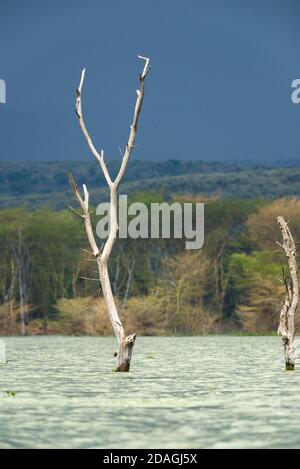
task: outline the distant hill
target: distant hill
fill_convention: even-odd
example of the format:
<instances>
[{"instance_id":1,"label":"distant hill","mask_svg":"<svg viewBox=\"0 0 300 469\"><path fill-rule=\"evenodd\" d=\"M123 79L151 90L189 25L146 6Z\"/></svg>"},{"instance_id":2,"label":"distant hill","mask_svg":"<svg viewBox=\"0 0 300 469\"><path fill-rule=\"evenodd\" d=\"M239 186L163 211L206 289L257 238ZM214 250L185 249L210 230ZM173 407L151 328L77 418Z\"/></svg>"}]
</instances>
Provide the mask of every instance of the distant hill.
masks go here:
<instances>
[{"instance_id":1,"label":"distant hill","mask_svg":"<svg viewBox=\"0 0 300 469\"><path fill-rule=\"evenodd\" d=\"M250 198L256 197L271 198L286 196L300 195L300 167L289 167L249 166L233 163L211 163L200 161L187 161L171 160L159 162L144 161L136 159L132 159L129 164L128 169L121 188L121 192L130 194L134 192L149 190L167 193L198 194L208 195L217 194L223 197ZM58 209L66 207L73 197L67 182L67 174L70 170L79 184L86 183L94 199L94 204L106 198L106 184L96 161L90 159L86 162L0 162L0 208L6 207L25 206L31 208L46 205ZM113 160L109 165L110 172L115 175L120 163Z\"/></svg>"}]
</instances>

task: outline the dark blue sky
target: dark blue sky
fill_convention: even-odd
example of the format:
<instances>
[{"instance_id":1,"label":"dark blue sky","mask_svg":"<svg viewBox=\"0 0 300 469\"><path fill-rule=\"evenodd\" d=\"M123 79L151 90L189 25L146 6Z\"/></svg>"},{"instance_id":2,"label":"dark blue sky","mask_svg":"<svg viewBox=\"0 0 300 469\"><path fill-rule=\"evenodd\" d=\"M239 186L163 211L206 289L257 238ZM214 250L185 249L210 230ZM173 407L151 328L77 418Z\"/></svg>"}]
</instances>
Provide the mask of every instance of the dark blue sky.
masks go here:
<instances>
[{"instance_id":1,"label":"dark blue sky","mask_svg":"<svg viewBox=\"0 0 300 469\"><path fill-rule=\"evenodd\" d=\"M97 146L105 149L107 159L119 158L118 146L126 142L134 104L138 73L142 66L136 55L141 54L151 57L152 68L148 80L135 157L154 160L174 158L185 159L260 161L299 159L300 106L291 102L291 83L294 78L300 78L300 2L296 0L277 1L265 0L137 0L60 0L42 1L0 0L0 77L7 82L7 104L0 106L0 160L64 160L92 158L83 138L74 112L75 92L83 65L87 69L83 100L86 122Z\"/></svg>"}]
</instances>

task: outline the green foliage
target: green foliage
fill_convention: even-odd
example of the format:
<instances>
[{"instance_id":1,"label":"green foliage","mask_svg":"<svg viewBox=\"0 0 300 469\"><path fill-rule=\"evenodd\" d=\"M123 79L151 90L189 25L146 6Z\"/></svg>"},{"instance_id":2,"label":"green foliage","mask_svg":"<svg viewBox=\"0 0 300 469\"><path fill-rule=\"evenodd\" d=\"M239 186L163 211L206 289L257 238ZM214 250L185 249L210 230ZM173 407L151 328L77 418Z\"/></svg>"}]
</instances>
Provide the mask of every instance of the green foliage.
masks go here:
<instances>
[{"instance_id":1,"label":"green foliage","mask_svg":"<svg viewBox=\"0 0 300 469\"><path fill-rule=\"evenodd\" d=\"M117 239L109 263L110 274L113 292L117 299L121 317L128 331L149 335L168 334L203 334L215 332L272 333L277 326L280 301L284 292L280 282L281 265L285 266L285 258L275 240L281 240L275 217L280 214L291 220L290 224L296 241L300 238L300 201L296 198L287 198L270 201L259 199L239 199L170 194L144 190L138 194L131 194L128 202L137 201L147 203L167 201L192 202L205 202L205 245L200 251L185 251L183 240ZM83 225L75 215L65 210L55 211L45 207L31 212L23 208L0 210L0 334L20 334L20 288L18 248L20 233L28 261L25 286L28 293L26 308L29 319L29 333L38 334L45 332L71 334L110 335L112 331L98 283L86 280L82 277L98 277L94 263L83 249L89 249ZM174 161L170 166L175 171L180 171ZM94 227L97 218L93 213Z\"/></svg>"},{"instance_id":2,"label":"green foliage","mask_svg":"<svg viewBox=\"0 0 300 469\"><path fill-rule=\"evenodd\" d=\"M257 251L259 252L254 252L249 255L245 253L235 253L231 256L229 266L231 275L234 279L236 284L242 288L246 288L250 281L257 283L258 279L280 277L280 267L274 258L274 253L266 251Z\"/></svg>"},{"instance_id":3,"label":"green foliage","mask_svg":"<svg viewBox=\"0 0 300 469\"><path fill-rule=\"evenodd\" d=\"M284 294L284 287L280 282L281 268L276 257L276 253L267 251L254 252L249 255L244 253L236 253L231 256L230 263L230 275L231 285L235 295L236 311L236 315L244 330L254 333L270 333L276 330L278 326L278 322L280 306L280 301Z\"/></svg>"}]
</instances>

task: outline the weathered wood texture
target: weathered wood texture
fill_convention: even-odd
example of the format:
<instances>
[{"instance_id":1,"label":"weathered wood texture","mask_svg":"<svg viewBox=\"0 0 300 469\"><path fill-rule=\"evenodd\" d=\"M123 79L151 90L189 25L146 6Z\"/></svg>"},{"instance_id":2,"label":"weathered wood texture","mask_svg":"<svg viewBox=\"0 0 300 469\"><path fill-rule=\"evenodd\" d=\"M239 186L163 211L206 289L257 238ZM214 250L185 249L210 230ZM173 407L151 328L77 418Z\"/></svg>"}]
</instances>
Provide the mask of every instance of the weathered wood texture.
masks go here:
<instances>
[{"instance_id":1,"label":"weathered wood texture","mask_svg":"<svg viewBox=\"0 0 300 469\"><path fill-rule=\"evenodd\" d=\"M294 370L295 362L295 348L294 344L295 326L295 314L298 306L299 296L299 288L297 274L296 249L293 237L287 223L281 215L277 219L278 224L282 234L282 243L278 243L283 250L287 258L289 270L289 275L287 276L283 270L283 279L286 290L285 300L280 313L280 321L278 330L278 334L282 337L284 348L285 361L286 365L286 370Z\"/></svg>"}]
</instances>

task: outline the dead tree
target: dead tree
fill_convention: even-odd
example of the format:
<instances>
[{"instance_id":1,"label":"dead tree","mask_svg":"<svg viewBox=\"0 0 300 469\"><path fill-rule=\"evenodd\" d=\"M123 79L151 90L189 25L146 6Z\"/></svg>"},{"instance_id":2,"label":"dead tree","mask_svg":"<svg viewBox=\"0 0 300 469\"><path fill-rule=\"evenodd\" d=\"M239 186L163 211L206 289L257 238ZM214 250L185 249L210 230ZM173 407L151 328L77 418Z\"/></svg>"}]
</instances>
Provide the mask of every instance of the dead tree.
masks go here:
<instances>
[{"instance_id":1,"label":"dead tree","mask_svg":"<svg viewBox=\"0 0 300 469\"><path fill-rule=\"evenodd\" d=\"M86 185L83 185L83 198L71 174L69 180L72 188L82 209L82 214L80 214L70 207L78 215L83 219L88 240L97 264L99 273L99 278L108 314L119 346L116 371L123 372L129 371L133 347L136 339L136 334L126 335L123 325L119 317L111 286L108 270L108 260L112 250L118 232L117 202L118 190L126 169L135 141L139 117L142 107L144 97L145 79L150 69L149 64L149 59L141 56L138 57L146 61L142 72L139 76L140 84L139 90L137 90L137 97L134 112L133 121L130 127L129 138L122 156L122 160L119 171L115 179L111 179L107 166L104 159L104 151L96 149L86 127L83 116L82 109L82 90L85 74L85 69L82 70L80 82L77 92L76 111L80 126L90 149L93 155L99 163L109 189L110 196L109 231L109 235L102 249L99 248L95 238L90 217L89 204L89 194Z\"/></svg>"},{"instance_id":2,"label":"dead tree","mask_svg":"<svg viewBox=\"0 0 300 469\"><path fill-rule=\"evenodd\" d=\"M287 258L289 270L289 274L287 277L283 268L283 279L286 291L285 300L280 313L280 321L278 330L278 334L281 335L283 342L286 367L286 370L294 370L295 362L295 349L294 345L295 325L295 314L298 306L299 292L297 273L296 252L295 243L287 223L282 216L278 216L277 221L281 231L283 240L282 243L278 243L284 251Z\"/></svg>"},{"instance_id":3,"label":"dead tree","mask_svg":"<svg viewBox=\"0 0 300 469\"><path fill-rule=\"evenodd\" d=\"M18 263L18 269L19 291L20 310L21 326L21 332L23 336L28 336L28 324L29 320L28 313L28 271L29 263L28 254L25 246L23 240L22 234L22 230L20 227L19 232L19 240L17 253Z\"/></svg>"},{"instance_id":4,"label":"dead tree","mask_svg":"<svg viewBox=\"0 0 300 469\"><path fill-rule=\"evenodd\" d=\"M13 253L14 263L16 267L16 278L18 283L19 295L19 306L21 329L21 333L24 337L28 335L28 326L29 320L28 303L29 277L28 273L29 265L29 258L25 243L23 237L22 228L20 227L18 231L18 242L16 246L14 245L12 249Z\"/></svg>"}]
</instances>

